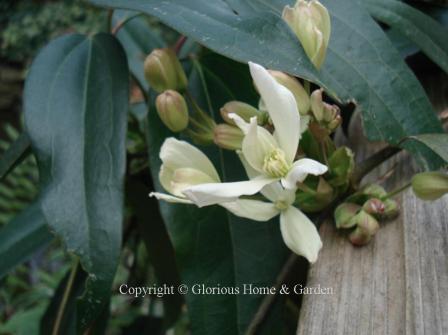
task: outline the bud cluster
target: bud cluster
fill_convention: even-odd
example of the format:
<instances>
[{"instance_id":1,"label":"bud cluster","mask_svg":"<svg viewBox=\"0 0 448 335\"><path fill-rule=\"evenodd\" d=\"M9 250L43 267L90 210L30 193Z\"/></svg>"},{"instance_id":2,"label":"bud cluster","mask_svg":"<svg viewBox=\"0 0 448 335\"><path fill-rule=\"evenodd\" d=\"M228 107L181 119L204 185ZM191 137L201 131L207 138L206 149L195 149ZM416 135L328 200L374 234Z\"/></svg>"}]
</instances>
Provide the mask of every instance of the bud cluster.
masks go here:
<instances>
[{"instance_id":1,"label":"bud cluster","mask_svg":"<svg viewBox=\"0 0 448 335\"><path fill-rule=\"evenodd\" d=\"M335 224L338 229L351 229L348 238L353 245L360 246L369 243L379 229L379 221L381 221L394 218L398 213L399 209L398 204L395 200L385 198L387 193L383 188L378 185L372 184L351 196L343 203L337 207L334 214Z\"/></svg>"},{"instance_id":2,"label":"bud cluster","mask_svg":"<svg viewBox=\"0 0 448 335\"><path fill-rule=\"evenodd\" d=\"M323 89L319 89L314 91L311 95L311 109L313 117L315 122L314 127L314 133L323 132L321 133L331 134L342 122L342 118L340 114L340 110L338 106L329 104L323 101Z\"/></svg>"}]
</instances>

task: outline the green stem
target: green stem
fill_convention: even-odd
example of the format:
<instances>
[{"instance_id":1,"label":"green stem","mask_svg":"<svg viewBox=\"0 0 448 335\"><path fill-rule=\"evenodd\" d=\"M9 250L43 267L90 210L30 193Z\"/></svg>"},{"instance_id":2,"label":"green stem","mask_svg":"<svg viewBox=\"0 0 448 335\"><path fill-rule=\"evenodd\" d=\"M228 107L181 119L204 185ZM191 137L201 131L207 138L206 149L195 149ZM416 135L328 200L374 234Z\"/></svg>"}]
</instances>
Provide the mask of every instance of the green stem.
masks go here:
<instances>
[{"instance_id":1,"label":"green stem","mask_svg":"<svg viewBox=\"0 0 448 335\"><path fill-rule=\"evenodd\" d=\"M74 263L66 285L62 300L58 310L57 316L55 322L52 333L52 335L58 335L59 331L67 304L74 282L79 262L79 259L77 258Z\"/></svg>"},{"instance_id":2,"label":"green stem","mask_svg":"<svg viewBox=\"0 0 448 335\"><path fill-rule=\"evenodd\" d=\"M402 186L390 192L386 195L381 198L381 200L386 200L391 198L405 190L410 187L412 182L410 181L408 182Z\"/></svg>"}]
</instances>

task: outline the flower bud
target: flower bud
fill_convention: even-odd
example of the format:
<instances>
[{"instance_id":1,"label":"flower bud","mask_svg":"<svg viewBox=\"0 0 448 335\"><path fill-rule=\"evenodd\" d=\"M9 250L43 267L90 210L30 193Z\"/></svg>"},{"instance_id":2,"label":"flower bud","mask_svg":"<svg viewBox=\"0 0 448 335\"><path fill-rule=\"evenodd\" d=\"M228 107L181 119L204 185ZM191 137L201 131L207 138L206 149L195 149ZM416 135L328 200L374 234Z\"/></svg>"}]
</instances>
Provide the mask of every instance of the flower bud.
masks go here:
<instances>
[{"instance_id":1,"label":"flower bud","mask_svg":"<svg viewBox=\"0 0 448 335\"><path fill-rule=\"evenodd\" d=\"M301 115L307 115L310 109L310 99L307 93L301 83L295 78L285 73L279 71L269 70L269 72L276 80L280 84L288 89L293 95L296 101L298 110Z\"/></svg>"},{"instance_id":2,"label":"flower bud","mask_svg":"<svg viewBox=\"0 0 448 335\"><path fill-rule=\"evenodd\" d=\"M311 110L316 122L331 133L342 123L342 118L340 114L340 110L338 106L329 104L324 102L322 97L323 93L323 89L318 89L313 92L310 99L311 103Z\"/></svg>"},{"instance_id":3,"label":"flower bud","mask_svg":"<svg viewBox=\"0 0 448 335\"><path fill-rule=\"evenodd\" d=\"M361 208L359 205L351 203L343 203L337 207L334 213L334 216L336 227L340 229L344 229L353 227L356 223L355 217Z\"/></svg>"},{"instance_id":4,"label":"flower bud","mask_svg":"<svg viewBox=\"0 0 448 335\"><path fill-rule=\"evenodd\" d=\"M331 26L330 17L327 10L319 1L315 0L310 1L298 0L293 8L286 6L283 10L282 17L297 36L301 43L307 55L313 64L319 69L324 62L331 32Z\"/></svg>"},{"instance_id":5,"label":"flower bud","mask_svg":"<svg viewBox=\"0 0 448 335\"><path fill-rule=\"evenodd\" d=\"M266 114L261 112L257 109L250 105L246 103L238 101L230 101L225 104L220 110L220 114L225 122L231 125L235 125L234 120L229 117L229 114L235 113L248 123L252 117L256 116L258 124L261 125L265 123L267 116Z\"/></svg>"},{"instance_id":6,"label":"flower bud","mask_svg":"<svg viewBox=\"0 0 448 335\"><path fill-rule=\"evenodd\" d=\"M399 214L399 205L397 201L392 199L386 199L384 202L385 207L384 211L381 216L381 220L382 219L386 220L393 219Z\"/></svg>"},{"instance_id":7,"label":"flower bud","mask_svg":"<svg viewBox=\"0 0 448 335\"><path fill-rule=\"evenodd\" d=\"M314 91L313 91L310 98L310 102L312 113L314 117L317 122L321 122L323 120L324 116L324 109L322 93L323 95L323 89L319 89Z\"/></svg>"},{"instance_id":8,"label":"flower bud","mask_svg":"<svg viewBox=\"0 0 448 335\"><path fill-rule=\"evenodd\" d=\"M214 129L214 143L218 146L224 149L233 150L237 150L241 149L242 142L244 135L242 131L237 127L226 124L218 124Z\"/></svg>"},{"instance_id":9,"label":"flower bud","mask_svg":"<svg viewBox=\"0 0 448 335\"><path fill-rule=\"evenodd\" d=\"M364 211L376 217L380 216L384 213L385 209L385 204L379 199L375 198L371 198L364 203L363 208Z\"/></svg>"},{"instance_id":10,"label":"flower bud","mask_svg":"<svg viewBox=\"0 0 448 335\"><path fill-rule=\"evenodd\" d=\"M362 210L356 215L355 219L356 223L356 227L354 231L349 235L349 239L352 244L357 246L361 246L366 244L369 242L379 229L379 225L377 220L374 217Z\"/></svg>"},{"instance_id":11,"label":"flower bud","mask_svg":"<svg viewBox=\"0 0 448 335\"><path fill-rule=\"evenodd\" d=\"M440 172L425 172L414 175L412 179L412 187L415 195L421 199L426 200L435 200L441 197L448 192L448 175Z\"/></svg>"},{"instance_id":12,"label":"flower bud","mask_svg":"<svg viewBox=\"0 0 448 335\"><path fill-rule=\"evenodd\" d=\"M159 93L169 89L174 90L182 91L186 89L188 82L184 71L175 53L172 49L166 48L164 49L156 49L149 54L145 60L144 65L144 70L145 78L153 89Z\"/></svg>"},{"instance_id":13,"label":"flower bud","mask_svg":"<svg viewBox=\"0 0 448 335\"><path fill-rule=\"evenodd\" d=\"M329 169L330 171L330 177L329 181L332 186L338 187L348 185L351 177L353 173L355 166L354 154L348 147L342 146L332 153L328 160Z\"/></svg>"},{"instance_id":14,"label":"flower bud","mask_svg":"<svg viewBox=\"0 0 448 335\"><path fill-rule=\"evenodd\" d=\"M158 114L162 121L171 131L175 132L179 132L185 129L188 125L189 118L188 113L188 108L185 100L182 95L175 91L171 90L168 90L157 96L156 101L156 107Z\"/></svg>"}]
</instances>

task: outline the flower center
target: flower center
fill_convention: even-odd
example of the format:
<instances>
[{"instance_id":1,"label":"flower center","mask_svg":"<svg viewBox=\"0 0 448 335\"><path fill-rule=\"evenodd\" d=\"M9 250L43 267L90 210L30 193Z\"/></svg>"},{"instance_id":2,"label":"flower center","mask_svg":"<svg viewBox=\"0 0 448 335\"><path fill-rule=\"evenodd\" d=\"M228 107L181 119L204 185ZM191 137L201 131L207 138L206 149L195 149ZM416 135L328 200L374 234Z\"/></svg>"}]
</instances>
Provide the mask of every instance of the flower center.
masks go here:
<instances>
[{"instance_id":1,"label":"flower center","mask_svg":"<svg viewBox=\"0 0 448 335\"><path fill-rule=\"evenodd\" d=\"M286 161L284 152L280 149L276 148L276 149L272 150L269 154L265 156L264 160L263 169L267 174L273 177L282 177L286 175L290 169L290 165Z\"/></svg>"},{"instance_id":2,"label":"flower center","mask_svg":"<svg viewBox=\"0 0 448 335\"><path fill-rule=\"evenodd\" d=\"M276 201L274 205L276 209L280 210L281 211L285 210L289 207L289 203L287 201L283 200L279 200L277 201Z\"/></svg>"}]
</instances>

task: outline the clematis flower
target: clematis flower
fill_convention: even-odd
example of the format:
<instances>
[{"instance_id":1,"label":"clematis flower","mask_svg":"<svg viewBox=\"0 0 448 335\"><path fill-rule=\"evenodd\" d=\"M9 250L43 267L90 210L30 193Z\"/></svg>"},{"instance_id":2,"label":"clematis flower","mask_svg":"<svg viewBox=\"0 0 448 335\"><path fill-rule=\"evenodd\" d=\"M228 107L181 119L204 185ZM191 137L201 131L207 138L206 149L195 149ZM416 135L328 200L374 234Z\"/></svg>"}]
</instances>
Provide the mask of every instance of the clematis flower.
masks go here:
<instances>
[{"instance_id":1,"label":"clematis flower","mask_svg":"<svg viewBox=\"0 0 448 335\"><path fill-rule=\"evenodd\" d=\"M242 156L258 174L246 182L234 183L219 183L203 184L187 188L183 192L187 197L200 207L217 203L225 198L237 198L243 195L252 195L261 190L264 186L279 180L286 189L295 190L298 182L302 182L308 174L319 175L324 174L327 170L326 166L314 160L306 158L294 161L298 149L300 136L300 117L295 99L291 92L279 83L262 66L249 62L251 74L263 100L275 128L273 135L263 127L258 126L256 117L252 117L249 124L236 114L229 115L245 135L242 144Z\"/></svg>"},{"instance_id":2,"label":"clematis flower","mask_svg":"<svg viewBox=\"0 0 448 335\"><path fill-rule=\"evenodd\" d=\"M220 183L219 175L207 156L198 149L187 142L178 140L174 138L167 138L161 147L160 156L162 163L159 174L159 179L162 186L169 194L154 192L149 195L158 199L163 200L168 202L193 204L193 202L187 199L182 192L185 188L203 183Z\"/></svg>"},{"instance_id":3,"label":"clematis flower","mask_svg":"<svg viewBox=\"0 0 448 335\"><path fill-rule=\"evenodd\" d=\"M257 221L267 221L280 214L280 228L283 239L285 243L294 253L304 256L310 263L314 263L317 259L322 243L316 227L306 215L293 205L295 198L295 192L291 190L284 190L281 186L278 182L264 187L261 192L270 202L246 199L237 199L236 201L223 203L220 205L237 216Z\"/></svg>"}]
</instances>

